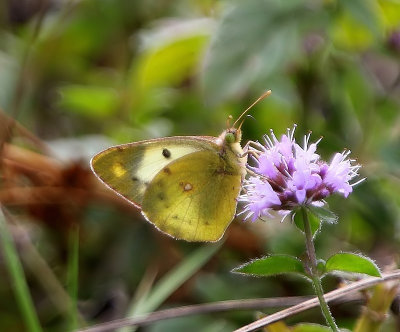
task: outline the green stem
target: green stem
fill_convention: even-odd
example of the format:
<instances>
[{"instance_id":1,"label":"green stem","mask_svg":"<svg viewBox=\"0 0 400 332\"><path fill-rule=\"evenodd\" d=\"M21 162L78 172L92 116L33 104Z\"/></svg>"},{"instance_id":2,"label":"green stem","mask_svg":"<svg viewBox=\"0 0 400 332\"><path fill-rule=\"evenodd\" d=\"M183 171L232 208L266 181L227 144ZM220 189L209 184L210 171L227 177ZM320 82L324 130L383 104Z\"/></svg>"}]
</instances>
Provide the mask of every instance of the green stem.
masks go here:
<instances>
[{"instance_id":1,"label":"green stem","mask_svg":"<svg viewBox=\"0 0 400 332\"><path fill-rule=\"evenodd\" d=\"M78 326L78 312L77 308L78 290L78 283L79 261L79 225L72 225L69 230L69 247L68 270L67 280L68 290L71 299L70 308L70 320L69 322L71 331L75 331Z\"/></svg>"},{"instance_id":2,"label":"green stem","mask_svg":"<svg viewBox=\"0 0 400 332\"><path fill-rule=\"evenodd\" d=\"M3 208L0 204L0 233L1 243L4 255L4 258L6 265L11 277L11 284L15 294L16 300L20 307L22 318L25 322L27 331L34 332L39 332L43 331L40 324L31 296L22 265L17 252L11 232L8 227L5 215L3 211Z\"/></svg>"},{"instance_id":3,"label":"green stem","mask_svg":"<svg viewBox=\"0 0 400 332\"><path fill-rule=\"evenodd\" d=\"M327 303L324 298L324 293L318 271L317 266L317 262L310 223L308 217L307 210L303 207L302 209L304 228L306 239L306 245L307 253L309 260L311 264L311 279L316 293L319 300L321 309L327 323L333 331L337 332L339 331L334 319L330 311Z\"/></svg>"}]
</instances>

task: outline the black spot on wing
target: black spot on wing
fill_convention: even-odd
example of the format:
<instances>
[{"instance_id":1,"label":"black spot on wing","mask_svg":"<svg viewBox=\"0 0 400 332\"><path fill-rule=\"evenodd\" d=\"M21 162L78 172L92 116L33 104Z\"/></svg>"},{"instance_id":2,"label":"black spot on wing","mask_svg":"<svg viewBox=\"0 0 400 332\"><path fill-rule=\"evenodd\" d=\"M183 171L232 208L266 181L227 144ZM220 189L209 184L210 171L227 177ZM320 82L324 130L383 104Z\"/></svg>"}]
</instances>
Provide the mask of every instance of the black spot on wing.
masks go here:
<instances>
[{"instance_id":1,"label":"black spot on wing","mask_svg":"<svg viewBox=\"0 0 400 332\"><path fill-rule=\"evenodd\" d=\"M167 157L167 159L171 157L171 153L170 150L169 150L165 148L162 150L162 154L166 159Z\"/></svg>"}]
</instances>

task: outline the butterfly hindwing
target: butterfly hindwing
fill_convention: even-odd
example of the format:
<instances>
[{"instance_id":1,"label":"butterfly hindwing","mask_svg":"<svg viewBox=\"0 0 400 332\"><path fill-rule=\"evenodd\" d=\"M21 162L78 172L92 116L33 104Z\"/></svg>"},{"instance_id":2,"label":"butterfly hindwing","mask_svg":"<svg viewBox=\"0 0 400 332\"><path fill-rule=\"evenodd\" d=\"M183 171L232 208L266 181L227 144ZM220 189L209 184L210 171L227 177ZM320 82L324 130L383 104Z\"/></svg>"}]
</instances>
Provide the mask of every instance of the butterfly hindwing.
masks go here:
<instances>
[{"instance_id":1,"label":"butterfly hindwing","mask_svg":"<svg viewBox=\"0 0 400 332\"><path fill-rule=\"evenodd\" d=\"M194 152L179 158L163 167L150 183L145 191L143 199L142 212L146 218L162 231L176 238L191 241L216 241L221 238L225 230L235 215L237 202L236 201L241 186L242 170L234 153L229 150L223 155L216 149Z\"/></svg>"}]
</instances>

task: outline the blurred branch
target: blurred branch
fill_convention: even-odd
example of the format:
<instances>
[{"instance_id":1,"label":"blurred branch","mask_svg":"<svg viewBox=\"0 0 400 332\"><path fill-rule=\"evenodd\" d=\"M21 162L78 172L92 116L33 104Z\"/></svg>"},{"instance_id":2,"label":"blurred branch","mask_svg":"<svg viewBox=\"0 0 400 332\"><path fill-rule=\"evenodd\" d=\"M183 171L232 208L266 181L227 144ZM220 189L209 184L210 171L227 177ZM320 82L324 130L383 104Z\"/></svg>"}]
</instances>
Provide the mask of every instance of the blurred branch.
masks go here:
<instances>
[{"instance_id":1,"label":"blurred branch","mask_svg":"<svg viewBox=\"0 0 400 332\"><path fill-rule=\"evenodd\" d=\"M145 325L167 319L175 318L199 314L203 314L236 310L251 310L272 307L283 307L300 303L309 298L310 297L290 297L268 298L257 299L235 300L225 301L196 305L192 305L157 311L137 317L120 319L97 325L84 329L76 331L78 332L98 332L109 331L126 326Z\"/></svg>"},{"instance_id":2,"label":"blurred branch","mask_svg":"<svg viewBox=\"0 0 400 332\"><path fill-rule=\"evenodd\" d=\"M6 114L1 108L0 110L0 142L5 142L6 137L7 133L10 129L10 128L14 128L15 131L18 135L32 143L35 147L39 149L44 153L49 153L48 148L44 142L34 134L19 123L11 117Z\"/></svg>"},{"instance_id":3,"label":"blurred branch","mask_svg":"<svg viewBox=\"0 0 400 332\"><path fill-rule=\"evenodd\" d=\"M39 173L44 173L48 180L53 180L57 178L61 175L61 170L62 164L55 159L29 150L24 148L18 147L14 145L6 143L4 146L2 159L5 166L9 165L22 171L32 172Z\"/></svg>"},{"instance_id":4,"label":"blurred branch","mask_svg":"<svg viewBox=\"0 0 400 332\"><path fill-rule=\"evenodd\" d=\"M283 310L263 318L234 331L237 332L245 332L254 331L267 325L294 315L319 305L318 298L314 298ZM396 270L390 273L383 274L382 278L371 277L354 282L348 285L325 294L324 298L328 302L338 299L344 296L370 287L381 283L393 280L400 279L400 270Z\"/></svg>"},{"instance_id":5,"label":"blurred branch","mask_svg":"<svg viewBox=\"0 0 400 332\"><path fill-rule=\"evenodd\" d=\"M29 186L18 186L10 185L6 187L4 185L0 190L0 201L5 205L48 204L67 204L71 201L66 199L68 196L79 204L86 205L88 199L98 200L100 202L111 202L130 212L134 210L131 205L125 200L119 197L106 188L94 177L90 171L87 171L88 182L86 186L82 182L80 187L66 186L63 182L63 173L72 165L65 165L53 158L10 144L4 144L2 163L4 168L19 175L25 175L29 178L36 178L35 185ZM83 170L86 170L86 165Z\"/></svg>"},{"instance_id":6,"label":"blurred branch","mask_svg":"<svg viewBox=\"0 0 400 332\"><path fill-rule=\"evenodd\" d=\"M279 298L271 298L225 301L198 305L194 305L158 311L143 316L116 320L79 330L76 332L99 332L110 331L124 326L145 325L162 320L187 316L192 315L237 310L250 310L268 308L292 306L253 323L243 327L236 331L252 331L271 323L288 317L317 306L319 303L317 298L301 297L281 297ZM326 294L325 297L328 302L343 303L364 300L361 296L353 293L370 287L383 282L400 278L400 270L396 270L392 272L384 274L382 278L367 278L353 283L349 285Z\"/></svg>"}]
</instances>

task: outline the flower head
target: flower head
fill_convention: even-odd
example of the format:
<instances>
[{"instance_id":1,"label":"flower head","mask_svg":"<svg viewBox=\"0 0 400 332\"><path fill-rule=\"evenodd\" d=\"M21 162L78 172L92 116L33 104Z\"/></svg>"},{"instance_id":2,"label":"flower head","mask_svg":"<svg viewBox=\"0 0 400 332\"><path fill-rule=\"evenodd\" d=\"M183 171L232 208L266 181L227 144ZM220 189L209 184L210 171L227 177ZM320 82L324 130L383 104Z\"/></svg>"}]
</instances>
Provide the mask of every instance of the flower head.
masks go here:
<instances>
[{"instance_id":1,"label":"flower head","mask_svg":"<svg viewBox=\"0 0 400 332\"><path fill-rule=\"evenodd\" d=\"M256 141L249 149L249 153L257 166L249 166L251 176L244 182L244 192L238 199L246 204L244 209L245 219L251 218L253 221L262 216L270 216L272 211L276 211L285 216L298 207L306 205L314 205L321 206L325 203L324 199L334 193L338 193L346 197L352 192L352 187L364 179L354 183L350 182L357 176L360 165L354 165L354 160L348 158L350 151L335 154L330 163L320 160L320 156L316 152L317 146L321 139L314 143L309 144L310 134L305 136L303 147L297 144L294 138L295 125L292 130L288 129L287 134L282 136L279 141L271 130L270 136L264 135L264 146Z\"/></svg>"}]
</instances>

